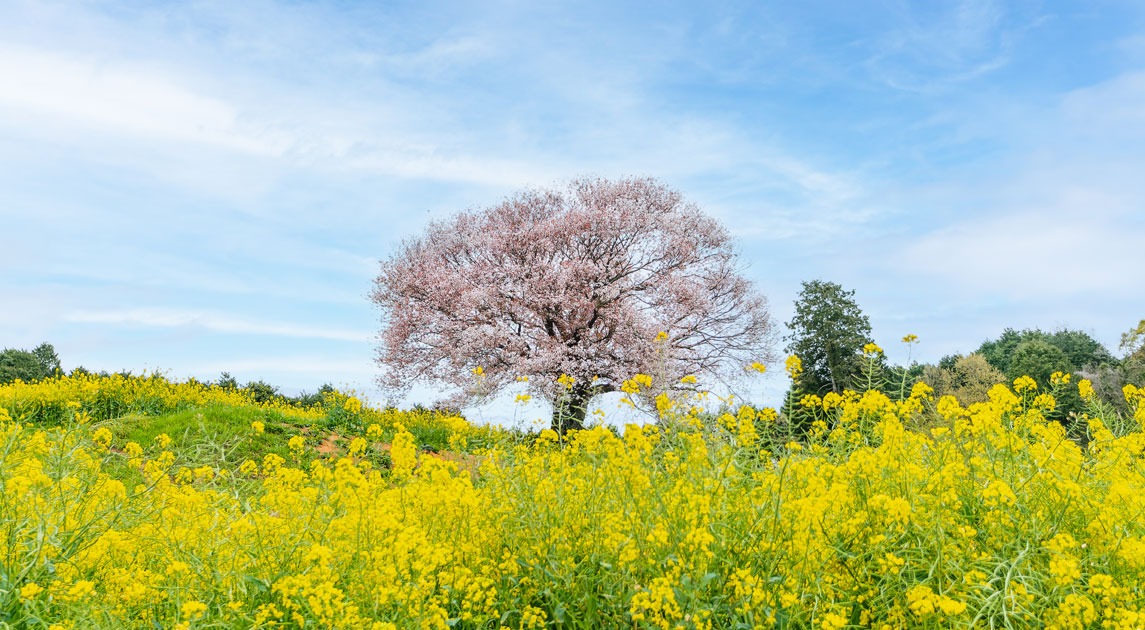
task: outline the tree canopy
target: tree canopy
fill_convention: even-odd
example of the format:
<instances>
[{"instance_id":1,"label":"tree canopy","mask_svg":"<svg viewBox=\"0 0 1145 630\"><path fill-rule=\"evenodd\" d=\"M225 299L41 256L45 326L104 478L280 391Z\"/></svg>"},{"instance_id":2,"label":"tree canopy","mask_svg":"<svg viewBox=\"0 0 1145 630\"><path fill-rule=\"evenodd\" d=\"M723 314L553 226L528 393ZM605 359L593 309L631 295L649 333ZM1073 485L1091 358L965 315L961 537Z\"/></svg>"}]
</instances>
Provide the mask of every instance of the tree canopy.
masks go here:
<instances>
[{"instance_id":1,"label":"tree canopy","mask_svg":"<svg viewBox=\"0 0 1145 630\"><path fill-rule=\"evenodd\" d=\"M1000 370L1010 379L1028 375L1045 384L1052 373L1058 371L1069 373L1084 369L1117 364L1117 360L1102 344L1083 331L1063 329L1050 333L1037 329L1016 330L1008 327L998 339L985 341L977 350L991 365Z\"/></svg>"},{"instance_id":2,"label":"tree canopy","mask_svg":"<svg viewBox=\"0 0 1145 630\"><path fill-rule=\"evenodd\" d=\"M862 348L871 341L871 325L854 299L854 291L847 291L839 284L817 280L802 283L802 289L795 303L795 317L786 325L789 329L787 351L798 356L802 360L803 371L797 384L803 392L819 394L831 391L840 392L861 373Z\"/></svg>"},{"instance_id":3,"label":"tree canopy","mask_svg":"<svg viewBox=\"0 0 1145 630\"><path fill-rule=\"evenodd\" d=\"M996 384L1005 381L1005 375L999 370L988 363L982 355L976 353L966 356L953 356L945 357L936 365L924 366L922 380L932 387L936 398L945 395L951 395L964 405L987 401L989 389Z\"/></svg>"},{"instance_id":4,"label":"tree canopy","mask_svg":"<svg viewBox=\"0 0 1145 630\"><path fill-rule=\"evenodd\" d=\"M60 369L60 361L53 346L48 343L42 343L31 351L16 349L6 349L0 352L0 384L11 382L17 379L27 382L31 382L50 377L58 373Z\"/></svg>"},{"instance_id":5,"label":"tree canopy","mask_svg":"<svg viewBox=\"0 0 1145 630\"><path fill-rule=\"evenodd\" d=\"M1128 361L1137 361L1145 363L1145 319L1142 319L1137 326L1122 334L1120 342L1120 349L1124 354L1124 358Z\"/></svg>"},{"instance_id":6,"label":"tree canopy","mask_svg":"<svg viewBox=\"0 0 1145 630\"><path fill-rule=\"evenodd\" d=\"M421 379L455 384L465 396L496 391L526 377L529 390L554 403L553 429L579 428L591 397L615 389L638 373L653 375L659 388L669 388L687 374L732 375L748 364L772 360L772 324L766 300L742 274L728 230L674 190L652 179L572 181L565 190L533 190L521 192L492 207L468 211L430 225L423 235L406 241L382 266L371 297L382 311L383 326L379 356L385 385L398 391Z\"/></svg>"}]
</instances>

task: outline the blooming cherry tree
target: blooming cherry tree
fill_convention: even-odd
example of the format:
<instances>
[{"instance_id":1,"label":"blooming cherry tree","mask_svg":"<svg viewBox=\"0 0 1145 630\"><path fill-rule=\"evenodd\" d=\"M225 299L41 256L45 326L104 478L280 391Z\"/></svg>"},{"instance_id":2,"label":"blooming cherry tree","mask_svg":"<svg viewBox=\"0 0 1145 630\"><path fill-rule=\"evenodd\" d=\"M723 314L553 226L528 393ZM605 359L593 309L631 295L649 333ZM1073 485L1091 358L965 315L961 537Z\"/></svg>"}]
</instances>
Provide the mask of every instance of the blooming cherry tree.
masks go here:
<instances>
[{"instance_id":1,"label":"blooming cherry tree","mask_svg":"<svg viewBox=\"0 0 1145 630\"><path fill-rule=\"evenodd\" d=\"M766 301L740 273L729 233L671 188L649 179L571 181L566 190L529 190L488 208L468 211L430 225L422 236L405 241L382 266L371 297L382 311L383 328L379 356L385 386L398 391L421 379L456 384L466 394L490 393L526 377L531 392L554 403L553 428L561 432L581 427L592 396L618 389L625 380L640 372L657 376L662 391L689 374L730 375L753 363L772 359L772 324Z\"/></svg>"}]
</instances>

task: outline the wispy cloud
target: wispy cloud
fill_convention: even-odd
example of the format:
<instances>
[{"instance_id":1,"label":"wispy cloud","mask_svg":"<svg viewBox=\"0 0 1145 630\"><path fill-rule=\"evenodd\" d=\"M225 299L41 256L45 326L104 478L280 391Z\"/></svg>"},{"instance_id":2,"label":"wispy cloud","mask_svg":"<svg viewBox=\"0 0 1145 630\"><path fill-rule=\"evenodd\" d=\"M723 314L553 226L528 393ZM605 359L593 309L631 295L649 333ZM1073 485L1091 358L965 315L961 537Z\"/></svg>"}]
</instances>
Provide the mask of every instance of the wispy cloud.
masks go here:
<instances>
[{"instance_id":1,"label":"wispy cloud","mask_svg":"<svg viewBox=\"0 0 1145 630\"><path fill-rule=\"evenodd\" d=\"M1007 21L1007 7L993 0L963 0L952 5L905 5L898 25L877 38L874 52L865 64L875 78L894 88L914 92L930 92L980 77L1005 65L1008 61L1014 33Z\"/></svg>"},{"instance_id":2,"label":"wispy cloud","mask_svg":"<svg viewBox=\"0 0 1145 630\"><path fill-rule=\"evenodd\" d=\"M92 126L153 139L216 145L232 150L262 155L281 155L290 145L286 139L239 128L237 108L222 100L189 90L163 73L134 67L122 61L109 62L20 47L0 47L0 72L6 79L6 89L0 92L0 107L27 110L47 116L61 118L79 125Z\"/></svg>"},{"instance_id":3,"label":"wispy cloud","mask_svg":"<svg viewBox=\"0 0 1145 630\"><path fill-rule=\"evenodd\" d=\"M234 358L223 361L215 361L189 364L185 369L193 374L215 374L226 372L240 375L245 374L289 373L294 374L325 374L343 379L364 382L369 382L373 375L372 365L353 359L334 359L324 355L312 355L306 356L292 355L272 358L260 357Z\"/></svg>"},{"instance_id":4,"label":"wispy cloud","mask_svg":"<svg viewBox=\"0 0 1145 630\"><path fill-rule=\"evenodd\" d=\"M235 335L259 335L344 341L368 343L374 335L373 331L338 329L277 322L246 319L215 312L166 309L155 309L140 308L136 309L97 311L74 311L63 316L62 321L75 323L168 328L191 328Z\"/></svg>"}]
</instances>

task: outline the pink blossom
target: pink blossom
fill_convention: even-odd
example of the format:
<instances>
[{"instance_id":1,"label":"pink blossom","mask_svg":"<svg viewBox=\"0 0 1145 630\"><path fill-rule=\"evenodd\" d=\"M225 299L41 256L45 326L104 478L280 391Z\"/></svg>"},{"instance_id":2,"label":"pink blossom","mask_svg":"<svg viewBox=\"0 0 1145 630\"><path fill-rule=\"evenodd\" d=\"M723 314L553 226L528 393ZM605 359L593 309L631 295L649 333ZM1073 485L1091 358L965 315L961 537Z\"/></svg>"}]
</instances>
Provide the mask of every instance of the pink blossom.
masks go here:
<instances>
[{"instance_id":1,"label":"pink blossom","mask_svg":"<svg viewBox=\"0 0 1145 630\"><path fill-rule=\"evenodd\" d=\"M527 375L531 392L555 403L554 429L579 428L589 398L614 389L635 373L655 374L663 383L676 383L687 374L730 375L752 362L772 360L772 324L766 301L740 273L729 232L673 190L651 179L572 181L565 191L533 190L522 192L492 207L468 211L430 225L422 236L405 241L394 256L383 263L371 297L384 313L379 357L385 386L399 390L420 379L454 384L469 394L493 392ZM571 388L556 382L563 373L575 379ZM472 369L483 368L478 389Z\"/></svg>"}]
</instances>

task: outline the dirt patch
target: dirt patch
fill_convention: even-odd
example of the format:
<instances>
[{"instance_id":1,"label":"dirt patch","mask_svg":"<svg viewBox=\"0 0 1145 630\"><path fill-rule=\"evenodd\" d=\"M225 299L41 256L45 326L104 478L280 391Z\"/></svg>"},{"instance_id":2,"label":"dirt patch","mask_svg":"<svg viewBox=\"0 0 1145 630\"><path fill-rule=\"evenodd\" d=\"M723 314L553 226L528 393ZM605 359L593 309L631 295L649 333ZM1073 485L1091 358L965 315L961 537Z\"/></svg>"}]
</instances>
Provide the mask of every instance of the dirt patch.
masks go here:
<instances>
[{"instance_id":1,"label":"dirt patch","mask_svg":"<svg viewBox=\"0 0 1145 630\"><path fill-rule=\"evenodd\" d=\"M328 456L335 455L340 452L341 448L339 447L338 443L344 439L336 433L330 433L315 449L316 452L324 456Z\"/></svg>"}]
</instances>

